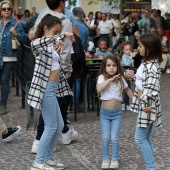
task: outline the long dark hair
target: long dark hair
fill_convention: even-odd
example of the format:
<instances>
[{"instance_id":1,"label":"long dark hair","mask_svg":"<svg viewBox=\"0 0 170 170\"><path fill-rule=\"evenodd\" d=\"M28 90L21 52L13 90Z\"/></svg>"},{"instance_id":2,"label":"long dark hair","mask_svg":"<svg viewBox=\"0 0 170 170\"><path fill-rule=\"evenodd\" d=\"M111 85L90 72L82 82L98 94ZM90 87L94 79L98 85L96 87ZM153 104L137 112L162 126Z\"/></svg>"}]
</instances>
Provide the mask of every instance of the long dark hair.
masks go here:
<instances>
[{"instance_id":1,"label":"long dark hair","mask_svg":"<svg viewBox=\"0 0 170 170\"><path fill-rule=\"evenodd\" d=\"M145 34L140 36L139 41L145 48L145 56L142 57L144 58L142 58L144 62L151 61L149 60L154 60L156 59L159 63L162 62L162 47L160 39L156 34L152 34L153 33L149 34Z\"/></svg>"},{"instance_id":2,"label":"long dark hair","mask_svg":"<svg viewBox=\"0 0 170 170\"><path fill-rule=\"evenodd\" d=\"M40 38L44 35L44 26L47 26L48 29L52 28L55 24L60 24L61 26L61 20L57 17L53 16L49 14L45 15L44 17L39 24L38 23L37 29L36 31L33 39Z\"/></svg>"}]
</instances>

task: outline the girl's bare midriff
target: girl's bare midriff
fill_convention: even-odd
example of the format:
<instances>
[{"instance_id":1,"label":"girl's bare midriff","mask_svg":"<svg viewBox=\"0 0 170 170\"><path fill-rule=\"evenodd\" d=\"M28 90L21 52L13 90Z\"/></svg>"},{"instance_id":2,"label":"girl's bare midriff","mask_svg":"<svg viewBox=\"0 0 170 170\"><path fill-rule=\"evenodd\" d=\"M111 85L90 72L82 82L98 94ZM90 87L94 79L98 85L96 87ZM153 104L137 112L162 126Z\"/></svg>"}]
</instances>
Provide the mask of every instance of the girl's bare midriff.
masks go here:
<instances>
[{"instance_id":1,"label":"girl's bare midriff","mask_svg":"<svg viewBox=\"0 0 170 170\"><path fill-rule=\"evenodd\" d=\"M112 100L102 100L102 104L101 102L102 106L102 107L106 108L104 109L112 110L120 107L121 106L121 102L114 99L110 99Z\"/></svg>"},{"instance_id":2,"label":"girl's bare midriff","mask_svg":"<svg viewBox=\"0 0 170 170\"><path fill-rule=\"evenodd\" d=\"M49 77L49 81L55 82L59 83L60 81L59 77L60 75L60 69L52 71L51 72Z\"/></svg>"}]
</instances>

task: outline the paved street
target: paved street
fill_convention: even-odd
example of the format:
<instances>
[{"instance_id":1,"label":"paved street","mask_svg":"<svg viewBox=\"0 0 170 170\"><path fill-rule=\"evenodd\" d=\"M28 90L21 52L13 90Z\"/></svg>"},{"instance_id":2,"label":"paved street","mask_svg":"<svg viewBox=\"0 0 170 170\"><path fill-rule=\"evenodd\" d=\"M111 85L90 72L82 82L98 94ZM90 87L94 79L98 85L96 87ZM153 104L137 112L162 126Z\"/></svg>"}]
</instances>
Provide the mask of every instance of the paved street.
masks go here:
<instances>
[{"instance_id":1,"label":"paved street","mask_svg":"<svg viewBox=\"0 0 170 170\"><path fill-rule=\"evenodd\" d=\"M99 119L96 112L89 111L86 118L84 113L78 113L78 121L74 123L73 114L69 114L69 119L71 122L70 126L75 128L78 132L79 136L78 140L69 145L63 145L61 142L61 137L57 146L57 150L55 153L56 157L60 159L66 166L66 170L100 170L102 159L100 140L100 136ZM9 143L4 143L0 139L0 170L29 170L34 159L35 155L31 154L30 152L33 140L34 140L36 132L31 125L27 131L26 128L26 110L21 108L21 97L15 96L15 88L11 87L8 108L8 114L1 117L8 127L13 126L20 124L23 128L23 129L19 137L14 139ZM170 75L164 73L162 77L161 88L161 96L163 119L163 128L156 128L154 127L152 135L157 166L158 166L159 170L170 170L170 111ZM120 157L120 166L119 170L138 170L144 163L143 156L142 158L141 153L134 140L134 135L136 119L137 115L128 111L123 111L123 124L120 137L121 150Z\"/></svg>"}]
</instances>

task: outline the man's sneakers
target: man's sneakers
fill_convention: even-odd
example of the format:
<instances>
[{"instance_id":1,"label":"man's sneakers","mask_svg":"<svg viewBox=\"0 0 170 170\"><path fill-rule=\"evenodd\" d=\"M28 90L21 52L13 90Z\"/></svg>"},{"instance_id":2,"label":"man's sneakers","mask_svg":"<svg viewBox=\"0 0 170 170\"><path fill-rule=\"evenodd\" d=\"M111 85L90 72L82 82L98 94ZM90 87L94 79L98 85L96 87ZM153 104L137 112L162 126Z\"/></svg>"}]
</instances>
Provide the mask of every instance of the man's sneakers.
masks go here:
<instances>
[{"instance_id":1,"label":"man's sneakers","mask_svg":"<svg viewBox=\"0 0 170 170\"><path fill-rule=\"evenodd\" d=\"M12 127L8 128L6 129L8 129L8 133L6 134L2 134L2 139L4 142L8 142L17 135L21 132L22 128L22 127L18 125L19 126L17 126L13 128Z\"/></svg>"},{"instance_id":2,"label":"man's sneakers","mask_svg":"<svg viewBox=\"0 0 170 170\"><path fill-rule=\"evenodd\" d=\"M7 113L7 106L0 105L0 115L3 115Z\"/></svg>"},{"instance_id":3,"label":"man's sneakers","mask_svg":"<svg viewBox=\"0 0 170 170\"><path fill-rule=\"evenodd\" d=\"M117 159L116 160L112 159L110 163L110 169L118 169L119 165L119 163Z\"/></svg>"},{"instance_id":4,"label":"man's sneakers","mask_svg":"<svg viewBox=\"0 0 170 170\"><path fill-rule=\"evenodd\" d=\"M35 139L32 146L31 153L36 154L38 151L39 144L39 140L37 140Z\"/></svg>"},{"instance_id":5,"label":"man's sneakers","mask_svg":"<svg viewBox=\"0 0 170 170\"><path fill-rule=\"evenodd\" d=\"M117 159L113 160L115 159L109 160L111 159L103 159L102 165L101 168L104 169L118 169L119 165L119 163Z\"/></svg>"},{"instance_id":6,"label":"man's sneakers","mask_svg":"<svg viewBox=\"0 0 170 170\"><path fill-rule=\"evenodd\" d=\"M64 165L57 160L56 160L52 158L44 162L46 163L46 164L54 168L57 168L57 170L63 170L64 169Z\"/></svg>"},{"instance_id":7,"label":"man's sneakers","mask_svg":"<svg viewBox=\"0 0 170 170\"><path fill-rule=\"evenodd\" d=\"M36 154L37 154L39 145L39 140L36 140L36 138L33 142L31 150L31 153ZM54 149L54 153L56 150L56 146Z\"/></svg>"},{"instance_id":8,"label":"man's sneakers","mask_svg":"<svg viewBox=\"0 0 170 170\"><path fill-rule=\"evenodd\" d=\"M73 141L77 139L78 135L78 134L74 129L70 129L67 133L62 133L62 138L63 144L69 144Z\"/></svg>"}]
</instances>

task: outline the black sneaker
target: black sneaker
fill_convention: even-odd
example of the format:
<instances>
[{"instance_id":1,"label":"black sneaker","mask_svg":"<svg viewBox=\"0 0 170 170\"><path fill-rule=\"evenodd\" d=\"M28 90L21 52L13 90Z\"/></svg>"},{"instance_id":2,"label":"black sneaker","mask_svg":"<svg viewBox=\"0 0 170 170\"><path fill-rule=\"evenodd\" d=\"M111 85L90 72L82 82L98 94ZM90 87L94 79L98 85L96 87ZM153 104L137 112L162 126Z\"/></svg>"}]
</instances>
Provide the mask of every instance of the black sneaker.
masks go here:
<instances>
[{"instance_id":1,"label":"black sneaker","mask_svg":"<svg viewBox=\"0 0 170 170\"><path fill-rule=\"evenodd\" d=\"M14 137L21 132L22 128L20 125L18 126L17 126L13 128L9 127L11 128L6 128L8 129L8 133L7 134L3 134L2 136L2 140L5 142L8 142L9 141Z\"/></svg>"}]
</instances>

